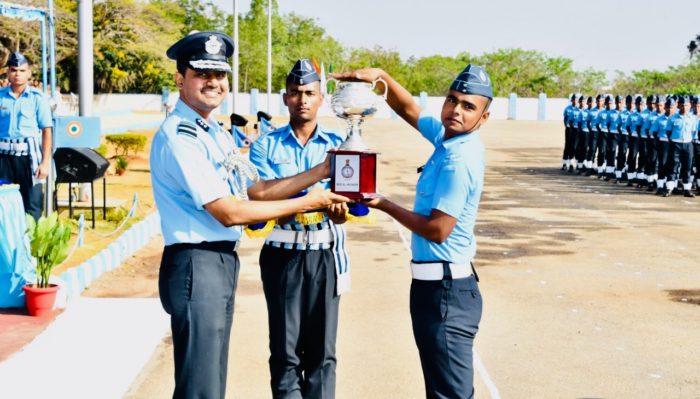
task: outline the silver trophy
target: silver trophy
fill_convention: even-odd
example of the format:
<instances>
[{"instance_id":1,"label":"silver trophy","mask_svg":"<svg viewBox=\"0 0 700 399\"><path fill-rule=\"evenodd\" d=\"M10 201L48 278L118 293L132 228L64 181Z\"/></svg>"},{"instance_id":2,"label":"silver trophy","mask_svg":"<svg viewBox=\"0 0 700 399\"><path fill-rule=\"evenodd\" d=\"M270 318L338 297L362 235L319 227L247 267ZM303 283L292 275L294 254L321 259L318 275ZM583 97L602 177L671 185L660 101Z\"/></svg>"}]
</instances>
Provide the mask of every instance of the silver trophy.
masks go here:
<instances>
[{"instance_id":1,"label":"silver trophy","mask_svg":"<svg viewBox=\"0 0 700 399\"><path fill-rule=\"evenodd\" d=\"M370 83L362 81L341 81L331 78L335 82L336 86L331 98L331 108L337 116L346 120L349 126L346 139L339 148L330 151L332 168L331 187L333 192L340 193L352 199L363 199L376 197L376 152L371 151L362 139L360 125L364 119L370 117L376 113L381 103L385 101L388 87L385 81L380 79ZM378 95L373 91L378 81L383 82L385 89L383 95Z\"/></svg>"},{"instance_id":2,"label":"silver trophy","mask_svg":"<svg viewBox=\"0 0 700 399\"><path fill-rule=\"evenodd\" d=\"M331 108L335 114L339 117L347 120L349 127L347 137L345 141L339 148L340 150L369 151L369 149L363 141L361 137L360 125L364 119L370 117L376 113L380 104L386 100L387 90L387 85L385 81L380 78L371 83L362 81L340 81L332 78L328 81L335 80L336 87L331 99ZM382 82L385 89L383 95L377 95L374 91L377 82Z\"/></svg>"}]
</instances>

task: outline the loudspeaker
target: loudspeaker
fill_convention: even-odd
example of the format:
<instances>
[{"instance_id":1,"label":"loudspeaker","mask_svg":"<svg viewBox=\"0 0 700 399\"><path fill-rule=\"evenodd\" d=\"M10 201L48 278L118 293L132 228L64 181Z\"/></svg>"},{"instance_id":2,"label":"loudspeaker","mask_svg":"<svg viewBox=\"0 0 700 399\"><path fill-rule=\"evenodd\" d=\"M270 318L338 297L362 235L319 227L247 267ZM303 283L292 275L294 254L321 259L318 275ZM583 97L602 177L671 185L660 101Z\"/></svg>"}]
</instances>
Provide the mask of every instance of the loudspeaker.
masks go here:
<instances>
[{"instance_id":1,"label":"loudspeaker","mask_svg":"<svg viewBox=\"0 0 700 399\"><path fill-rule=\"evenodd\" d=\"M56 183L88 183L104 176L109 164L108 160L90 148L75 147L64 147L57 148L54 154L54 161L57 174L56 179Z\"/></svg>"}]
</instances>

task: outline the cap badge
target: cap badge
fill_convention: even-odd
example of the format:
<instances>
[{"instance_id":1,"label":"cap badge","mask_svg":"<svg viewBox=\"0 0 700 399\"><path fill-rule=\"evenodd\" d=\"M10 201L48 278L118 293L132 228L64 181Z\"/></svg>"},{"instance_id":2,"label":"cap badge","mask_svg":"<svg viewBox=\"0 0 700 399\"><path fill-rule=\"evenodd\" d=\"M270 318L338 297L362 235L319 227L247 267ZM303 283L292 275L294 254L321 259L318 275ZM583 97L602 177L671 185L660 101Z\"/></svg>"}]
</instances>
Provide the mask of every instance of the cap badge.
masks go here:
<instances>
[{"instance_id":1,"label":"cap badge","mask_svg":"<svg viewBox=\"0 0 700 399\"><path fill-rule=\"evenodd\" d=\"M207 41L205 43L205 51L209 54L218 54L220 51L221 47L223 44L215 35L211 35Z\"/></svg>"}]
</instances>

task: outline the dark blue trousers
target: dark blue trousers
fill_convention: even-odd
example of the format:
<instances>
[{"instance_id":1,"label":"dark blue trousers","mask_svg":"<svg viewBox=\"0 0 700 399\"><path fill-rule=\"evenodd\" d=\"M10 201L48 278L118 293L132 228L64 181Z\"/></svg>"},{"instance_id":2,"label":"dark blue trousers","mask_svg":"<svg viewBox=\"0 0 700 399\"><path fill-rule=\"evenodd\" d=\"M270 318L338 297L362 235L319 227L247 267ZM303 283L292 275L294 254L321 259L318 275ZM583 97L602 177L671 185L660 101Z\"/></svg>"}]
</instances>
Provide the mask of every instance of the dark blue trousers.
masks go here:
<instances>
[{"instance_id":1,"label":"dark blue trousers","mask_svg":"<svg viewBox=\"0 0 700 399\"><path fill-rule=\"evenodd\" d=\"M268 309L271 387L273 398L286 398L331 399L335 397L336 372L336 343L339 303L340 297L336 296L335 260L331 249L315 250L302 250L278 248L270 245L264 245L260 255L261 278Z\"/></svg>"},{"instance_id":2,"label":"dark blue trousers","mask_svg":"<svg viewBox=\"0 0 700 399\"><path fill-rule=\"evenodd\" d=\"M474 397L473 341L477 332L482 313L482 298L475 276L453 280L449 274L449 268L446 267L446 274L442 281L432 281L412 280L410 296L410 306L414 336L419 352L425 384L426 399L461 399Z\"/></svg>"},{"instance_id":3,"label":"dark blue trousers","mask_svg":"<svg viewBox=\"0 0 700 399\"><path fill-rule=\"evenodd\" d=\"M43 184L38 184L34 185L30 156L17 156L4 154L0 154L0 178L8 180L9 182L20 186L20 192L23 202L25 212L30 214L36 221L41 217L43 210Z\"/></svg>"},{"instance_id":4,"label":"dark blue trousers","mask_svg":"<svg viewBox=\"0 0 700 399\"><path fill-rule=\"evenodd\" d=\"M203 398L212 399L225 397L227 373L229 342L233 318L235 291L240 267L238 257L234 249L235 242L206 242L199 244L176 244L165 247L160 267L159 288L161 302L166 312L170 314L174 354L175 376L175 388L172 398Z\"/></svg>"}]
</instances>

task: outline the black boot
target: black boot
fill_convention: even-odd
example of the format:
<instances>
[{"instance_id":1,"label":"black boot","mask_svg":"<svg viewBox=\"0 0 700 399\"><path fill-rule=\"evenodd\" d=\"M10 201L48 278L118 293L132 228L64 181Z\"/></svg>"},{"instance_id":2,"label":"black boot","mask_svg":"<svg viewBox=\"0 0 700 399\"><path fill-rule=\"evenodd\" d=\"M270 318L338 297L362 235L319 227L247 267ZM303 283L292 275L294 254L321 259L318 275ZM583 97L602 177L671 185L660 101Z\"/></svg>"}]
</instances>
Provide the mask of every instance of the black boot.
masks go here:
<instances>
[{"instance_id":1,"label":"black boot","mask_svg":"<svg viewBox=\"0 0 700 399\"><path fill-rule=\"evenodd\" d=\"M695 197L695 193L694 195L690 190L684 190L683 193L684 197L692 198Z\"/></svg>"},{"instance_id":2,"label":"black boot","mask_svg":"<svg viewBox=\"0 0 700 399\"><path fill-rule=\"evenodd\" d=\"M649 192L653 192L654 190L654 185L650 183L647 187L646 191Z\"/></svg>"}]
</instances>

